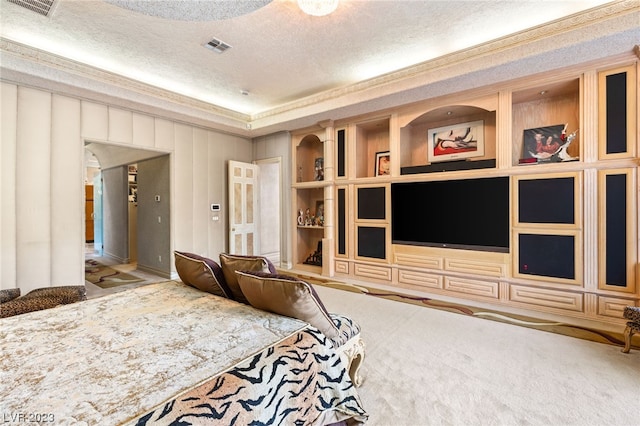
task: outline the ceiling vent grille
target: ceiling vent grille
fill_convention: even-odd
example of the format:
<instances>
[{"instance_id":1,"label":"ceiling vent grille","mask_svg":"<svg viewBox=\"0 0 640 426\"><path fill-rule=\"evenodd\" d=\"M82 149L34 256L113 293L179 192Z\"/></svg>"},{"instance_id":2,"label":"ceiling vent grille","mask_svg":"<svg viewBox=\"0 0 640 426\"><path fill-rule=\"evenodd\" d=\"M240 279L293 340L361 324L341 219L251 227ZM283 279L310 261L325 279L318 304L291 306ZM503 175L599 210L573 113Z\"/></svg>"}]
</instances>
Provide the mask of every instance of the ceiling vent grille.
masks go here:
<instances>
[{"instance_id":1,"label":"ceiling vent grille","mask_svg":"<svg viewBox=\"0 0 640 426\"><path fill-rule=\"evenodd\" d=\"M222 53L231 48L231 46L224 42L218 39L213 39L204 45L206 46L205 47L218 53Z\"/></svg>"},{"instance_id":2,"label":"ceiling vent grille","mask_svg":"<svg viewBox=\"0 0 640 426\"><path fill-rule=\"evenodd\" d=\"M44 16L49 17L53 13L54 7L57 3L58 0L6 0L8 1Z\"/></svg>"}]
</instances>

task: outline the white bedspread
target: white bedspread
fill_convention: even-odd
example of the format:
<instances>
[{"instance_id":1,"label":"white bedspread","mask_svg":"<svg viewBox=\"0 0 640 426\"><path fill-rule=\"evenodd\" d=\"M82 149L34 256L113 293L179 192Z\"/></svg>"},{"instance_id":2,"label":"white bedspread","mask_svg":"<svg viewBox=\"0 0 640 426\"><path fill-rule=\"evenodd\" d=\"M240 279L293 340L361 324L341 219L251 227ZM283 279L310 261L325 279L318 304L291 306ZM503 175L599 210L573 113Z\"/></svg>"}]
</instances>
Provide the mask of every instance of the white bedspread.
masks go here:
<instances>
[{"instance_id":1,"label":"white bedspread","mask_svg":"<svg viewBox=\"0 0 640 426\"><path fill-rule=\"evenodd\" d=\"M44 419L54 419L54 424L105 424L114 425L127 421L216 374L228 369L244 359L306 327L307 323L275 315L208 294L176 282L166 282L146 286L78 303L0 320L0 350L1 354L0 409L5 420L40 415Z\"/></svg>"}]
</instances>

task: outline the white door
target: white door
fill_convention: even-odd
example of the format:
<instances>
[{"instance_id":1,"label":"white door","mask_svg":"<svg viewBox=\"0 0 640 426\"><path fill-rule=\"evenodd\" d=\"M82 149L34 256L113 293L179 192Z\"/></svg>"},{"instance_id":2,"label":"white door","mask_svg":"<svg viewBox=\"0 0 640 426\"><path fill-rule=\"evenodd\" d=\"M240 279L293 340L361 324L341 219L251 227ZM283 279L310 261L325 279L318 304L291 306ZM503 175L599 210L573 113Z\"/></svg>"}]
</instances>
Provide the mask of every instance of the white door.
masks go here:
<instances>
[{"instance_id":1,"label":"white door","mask_svg":"<svg viewBox=\"0 0 640 426\"><path fill-rule=\"evenodd\" d=\"M258 173L259 169L258 165L233 161L229 161L228 170L229 218L229 253L233 254L248 255L258 254L259 238L256 222L258 218L257 213Z\"/></svg>"}]
</instances>

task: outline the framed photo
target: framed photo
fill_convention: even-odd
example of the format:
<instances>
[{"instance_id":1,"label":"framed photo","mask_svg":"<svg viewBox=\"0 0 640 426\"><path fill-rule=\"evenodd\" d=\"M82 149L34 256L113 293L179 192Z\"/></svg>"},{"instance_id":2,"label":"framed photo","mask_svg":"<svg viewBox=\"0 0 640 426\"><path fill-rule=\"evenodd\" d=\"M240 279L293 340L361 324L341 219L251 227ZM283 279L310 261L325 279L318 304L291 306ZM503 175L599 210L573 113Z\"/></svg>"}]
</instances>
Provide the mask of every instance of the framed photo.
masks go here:
<instances>
[{"instance_id":1,"label":"framed photo","mask_svg":"<svg viewBox=\"0 0 640 426\"><path fill-rule=\"evenodd\" d=\"M563 124L549 126L529 129L524 130L523 135L523 151L522 158L529 159L527 158L547 159L554 155L564 143L561 138L566 126Z\"/></svg>"},{"instance_id":2,"label":"framed photo","mask_svg":"<svg viewBox=\"0 0 640 426\"><path fill-rule=\"evenodd\" d=\"M463 123L431 129L427 131L428 148L427 161L432 162L445 161L475 157L484 156L484 124L483 120Z\"/></svg>"},{"instance_id":3,"label":"framed photo","mask_svg":"<svg viewBox=\"0 0 640 426\"><path fill-rule=\"evenodd\" d=\"M129 198L128 196L129 202L137 202L137 186L133 185L130 185L129 188Z\"/></svg>"},{"instance_id":4,"label":"framed photo","mask_svg":"<svg viewBox=\"0 0 640 426\"><path fill-rule=\"evenodd\" d=\"M390 151L385 151L383 152L377 152L375 160L375 168L374 175L379 176L390 175Z\"/></svg>"}]
</instances>

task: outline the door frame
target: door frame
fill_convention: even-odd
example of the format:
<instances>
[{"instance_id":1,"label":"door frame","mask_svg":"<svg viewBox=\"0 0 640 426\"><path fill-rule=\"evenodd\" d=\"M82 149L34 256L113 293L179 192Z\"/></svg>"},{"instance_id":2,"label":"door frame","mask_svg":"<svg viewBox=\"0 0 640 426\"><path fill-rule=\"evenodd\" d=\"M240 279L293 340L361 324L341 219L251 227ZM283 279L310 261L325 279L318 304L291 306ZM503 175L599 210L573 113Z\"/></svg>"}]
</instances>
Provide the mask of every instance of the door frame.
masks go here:
<instances>
[{"instance_id":1,"label":"door frame","mask_svg":"<svg viewBox=\"0 0 640 426\"><path fill-rule=\"evenodd\" d=\"M272 202L276 200L268 200L278 207L275 215L278 219L277 223L278 251L276 256L269 257L269 253L263 253L259 243L259 254L265 255L277 266L283 266L282 254L286 252L283 248L283 244L284 240L282 234L283 227L282 224L283 200L282 183L283 179L282 172L282 156L263 159L253 161L260 169L263 164L276 164L278 168L277 182L268 186L277 188L278 199L276 204ZM273 217L265 217L264 203L266 198L268 199L268 195L263 192L263 186L265 180L261 169L258 178L259 182L258 203L259 214L258 217L258 234L260 235L260 244L263 241L263 226L267 223L272 226Z\"/></svg>"}]
</instances>

